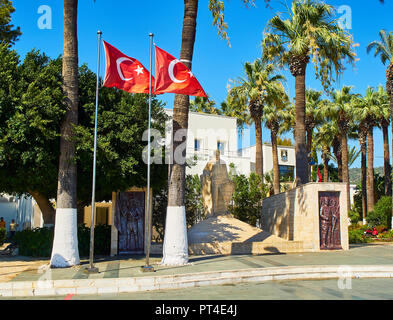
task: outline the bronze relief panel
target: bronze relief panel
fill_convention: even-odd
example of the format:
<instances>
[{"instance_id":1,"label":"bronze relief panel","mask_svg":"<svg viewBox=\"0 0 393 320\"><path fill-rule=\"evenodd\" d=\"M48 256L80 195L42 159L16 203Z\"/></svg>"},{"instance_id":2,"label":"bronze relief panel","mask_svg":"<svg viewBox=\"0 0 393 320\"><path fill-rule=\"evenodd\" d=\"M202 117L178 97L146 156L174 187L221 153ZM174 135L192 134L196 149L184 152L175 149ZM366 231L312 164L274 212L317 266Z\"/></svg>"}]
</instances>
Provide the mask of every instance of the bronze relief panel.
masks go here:
<instances>
[{"instance_id":1,"label":"bronze relief panel","mask_svg":"<svg viewBox=\"0 0 393 320\"><path fill-rule=\"evenodd\" d=\"M145 192L121 192L116 195L115 220L115 225L118 230L118 247L119 253L144 253L144 231L145 209Z\"/></svg>"},{"instance_id":2,"label":"bronze relief panel","mask_svg":"<svg viewBox=\"0 0 393 320\"><path fill-rule=\"evenodd\" d=\"M341 242L340 219L340 192L319 192L319 209L320 231L320 246L321 250L342 250Z\"/></svg>"}]
</instances>

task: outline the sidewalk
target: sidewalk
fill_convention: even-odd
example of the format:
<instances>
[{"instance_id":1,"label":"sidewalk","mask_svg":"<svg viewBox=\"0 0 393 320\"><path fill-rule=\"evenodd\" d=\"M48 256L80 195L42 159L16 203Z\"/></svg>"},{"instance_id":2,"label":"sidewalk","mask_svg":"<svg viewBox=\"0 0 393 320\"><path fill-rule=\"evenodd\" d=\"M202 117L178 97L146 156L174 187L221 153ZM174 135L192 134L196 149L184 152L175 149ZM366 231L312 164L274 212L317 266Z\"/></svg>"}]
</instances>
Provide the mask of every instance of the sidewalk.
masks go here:
<instances>
[{"instance_id":1,"label":"sidewalk","mask_svg":"<svg viewBox=\"0 0 393 320\"><path fill-rule=\"evenodd\" d=\"M167 267L159 265L162 257L154 256L149 261L155 268L155 273L143 273L140 268L145 262L144 256L121 257L100 259L95 260L95 266L99 268L99 274L87 274L83 271L88 265L88 260L82 260L81 265L67 269L48 269L49 260L34 260L21 257L0 257L0 296L9 297L14 296L40 296L62 294L88 294L130 292L180 288L209 285L289 279L293 280L338 278L340 273L349 271L343 266L351 266L350 271L353 277L393 277L393 244L375 245L353 245L348 252L335 252L269 255L253 256L248 255L234 256L190 256L190 265L179 267ZM25 270L11 271L15 268L25 268Z\"/></svg>"}]
</instances>

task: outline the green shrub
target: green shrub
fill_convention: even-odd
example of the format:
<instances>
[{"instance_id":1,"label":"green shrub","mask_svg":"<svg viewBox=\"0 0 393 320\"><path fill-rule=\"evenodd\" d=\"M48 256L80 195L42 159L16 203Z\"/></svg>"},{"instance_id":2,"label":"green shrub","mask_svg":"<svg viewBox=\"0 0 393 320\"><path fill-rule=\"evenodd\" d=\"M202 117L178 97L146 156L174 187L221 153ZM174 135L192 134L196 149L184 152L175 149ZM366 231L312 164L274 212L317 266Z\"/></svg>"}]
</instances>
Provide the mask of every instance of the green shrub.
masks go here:
<instances>
[{"instance_id":1,"label":"green shrub","mask_svg":"<svg viewBox=\"0 0 393 320\"><path fill-rule=\"evenodd\" d=\"M372 241L372 239L364 236L364 230L360 229L349 229L349 243L351 244L368 243Z\"/></svg>"},{"instance_id":2,"label":"green shrub","mask_svg":"<svg viewBox=\"0 0 393 320\"><path fill-rule=\"evenodd\" d=\"M97 225L94 229L94 255L110 255L111 228L111 226L107 225ZM90 250L90 228L84 225L80 225L78 228L78 243L79 253L81 257L85 257L89 256Z\"/></svg>"},{"instance_id":3,"label":"green shrub","mask_svg":"<svg viewBox=\"0 0 393 320\"><path fill-rule=\"evenodd\" d=\"M236 218L251 225L256 226L258 221L261 217L262 204L262 200L266 197L268 191L268 187L262 183L262 179L259 175L252 173L248 178L244 175L239 175L234 178L235 186L235 191L232 198L232 203L229 207L229 211Z\"/></svg>"},{"instance_id":4,"label":"green shrub","mask_svg":"<svg viewBox=\"0 0 393 320\"><path fill-rule=\"evenodd\" d=\"M0 246L3 245L6 239L7 232L5 228L0 228Z\"/></svg>"},{"instance_id":5,"label":"green shrub","mask_svg":"<svg viewBox=\"0 0 393 320\"><path fill-rule=\"evenodd\" d=\"M27 230L16 232L15 237L15 242L19 248L19 254L23 256L36 257L50 257L51 254L54 235L54 231L53 228L39 228L32 230Z\"/></svg>"},{"instance_id":6,"label":"green shrub","mask_svg":"<svg viewBox=\"0 0 393 320\"><path fill-rule=\"evenodd\" d=\"M393 231L391 230L384 232L379 234L378 237L378 239L384 240L391 241L393 240Z\"/></svg>"},{"instance_id":7,"label":"green shrub","mask_svg":"<svg viewBox=\"0 0 393 320\"><path fill-rule=\"evenodd\" d=\"M39 228L32 230L27 230L16 232L15 241L19 248L19 254L24 256L46 258L51 256L54 234L54 227L50 228ZM94 241L95 255L110 255L110 249L111 227L107 225L97 225L95 228ZM89 255L90 245L90 229L84 225L78 225L78 247L80 256L85 257Z\"/></svg>"},{"instance_id":8,"label":"green shrub","mask_svg":"<svg viewBox=\"0 0 393 320\"><path fill-rule=\"evenodd\" d=\"M351 221L351 223L355 225L356 224L361 221L361 220L360 216L358 212L354 210L350 210L349 213L349 217Z\"/></svg>"},{"instance_id":9,"label":"green shrub","mask_svg":"<svg viewBox=\"0 0 393 320\"><path fill-rule=\"evenodd\" d=\"M373 211L369 212L366 218L368 224L376 226L383 225L388 226L389 230L391 227L392 205L392 198L387 196L383 196L378 202L375 206Z\"/></svg>"}]
</instances>

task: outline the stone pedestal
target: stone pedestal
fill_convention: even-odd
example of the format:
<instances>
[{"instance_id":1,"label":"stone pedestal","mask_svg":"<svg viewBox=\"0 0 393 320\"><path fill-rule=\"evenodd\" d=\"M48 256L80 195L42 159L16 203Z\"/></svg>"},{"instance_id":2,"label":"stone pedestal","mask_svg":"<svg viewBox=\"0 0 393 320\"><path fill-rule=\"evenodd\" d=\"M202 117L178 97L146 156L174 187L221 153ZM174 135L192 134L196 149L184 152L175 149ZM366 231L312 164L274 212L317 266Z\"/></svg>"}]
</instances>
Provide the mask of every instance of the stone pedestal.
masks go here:
<instances>
[{"instance_id":1,"label":"stone pedestal","mask_svg":"<svg viewBox=\"0 0 393 320\"><path fill-rule=\"evenodd\" d=\"M261 220L263 230L289 241L293 241L302 242L305 250L315 252L329 250L349 250L348 225L348 214L346 185L342 183L311 183L278 195L268 198L263 201Z\"/></svg>"}]
</instances>

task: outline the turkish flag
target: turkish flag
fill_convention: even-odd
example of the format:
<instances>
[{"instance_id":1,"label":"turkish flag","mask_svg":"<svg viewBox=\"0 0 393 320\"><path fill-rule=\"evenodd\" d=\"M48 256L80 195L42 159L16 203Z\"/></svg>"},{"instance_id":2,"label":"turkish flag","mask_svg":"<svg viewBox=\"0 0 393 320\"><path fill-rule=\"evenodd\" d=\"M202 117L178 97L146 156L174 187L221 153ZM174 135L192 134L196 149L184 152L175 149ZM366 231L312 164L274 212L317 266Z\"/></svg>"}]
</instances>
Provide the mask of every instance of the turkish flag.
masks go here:
<instances>
[{"instance_id":1,"label":"turkish flag","mask_svg":"<svg viewBox=\"0 0 393 320\"><path fill-rule=\"evenodd\" d=\"M207 97L207 96L200 84L193 74L182 62L156 46L156 85L155 94L170 93L182 94L192 96L196 96Z\"/></svg>"},{"instance_id":2,"label":"turkish flag","mask_svg":"<svg viewBox=\"0 0 393 320\"><path fill-rule=\"evenodd\" d=\"M323 180L322 175L318 166L318 175L319 181L317 182L321 183Z\"/></svg>"},{"instance_id":3,"label":"turkish flag","mask_svg":"<svg viewBox=\"0 0 393 320\"><path fill-rule=\"evenodd\" d=\"M103 40L106 54L106 74L103 86L108 87L113 87L131 93L149 93L150 77L149 71L136 59L128 57L117 49ZM152 86L154 86L154 78L152 78Z\"/></svg>"}]
</instances>

